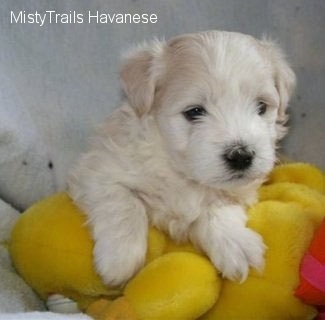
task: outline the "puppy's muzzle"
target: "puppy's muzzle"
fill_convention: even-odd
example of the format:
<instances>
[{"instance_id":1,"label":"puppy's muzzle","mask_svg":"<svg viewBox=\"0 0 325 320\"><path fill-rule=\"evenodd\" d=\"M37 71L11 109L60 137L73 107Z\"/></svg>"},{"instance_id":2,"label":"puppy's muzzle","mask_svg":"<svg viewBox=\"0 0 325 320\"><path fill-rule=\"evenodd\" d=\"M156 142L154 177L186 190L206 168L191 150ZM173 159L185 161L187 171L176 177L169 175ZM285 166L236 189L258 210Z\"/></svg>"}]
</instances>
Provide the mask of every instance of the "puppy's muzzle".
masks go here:
<instances>
[{"instance_id":1,"label":"puppy's muzzle","mask_svg":"<svg viewBox=\"0 0 325 320\"><path fill-rule=\"evenodd\" d=\"M226 149L226 150L223 156L226 163L229 168L229 169L237 171L243 171L248 169L252 164L255 156L255 151L251 150L246 146L242 144L236 144Z\"/></svg>"}]
</instances>

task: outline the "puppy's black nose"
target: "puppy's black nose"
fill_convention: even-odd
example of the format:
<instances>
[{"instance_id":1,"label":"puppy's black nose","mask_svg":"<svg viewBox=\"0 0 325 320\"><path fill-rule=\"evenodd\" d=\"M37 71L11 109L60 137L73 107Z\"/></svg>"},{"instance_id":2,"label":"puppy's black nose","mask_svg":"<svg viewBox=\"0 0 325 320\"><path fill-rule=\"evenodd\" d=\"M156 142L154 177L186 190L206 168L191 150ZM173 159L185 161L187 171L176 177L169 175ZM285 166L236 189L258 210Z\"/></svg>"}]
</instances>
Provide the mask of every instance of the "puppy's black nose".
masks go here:
<instances>
[{"instance_id":1,"label":"puppy's black nose","mask_svg":"<svg viewBox=\"0 0 325 320\"><path fill-rule=\"evenodd\" d=\"M252 164L255 154L255 152L253 151L248 150L247 147L243 146L239 145L241 146L235 146L231 148L230 148L225 152L224 157L225 160L230 169L235 170L245 170L249 168Z\"/></svg>"}]
</instances>

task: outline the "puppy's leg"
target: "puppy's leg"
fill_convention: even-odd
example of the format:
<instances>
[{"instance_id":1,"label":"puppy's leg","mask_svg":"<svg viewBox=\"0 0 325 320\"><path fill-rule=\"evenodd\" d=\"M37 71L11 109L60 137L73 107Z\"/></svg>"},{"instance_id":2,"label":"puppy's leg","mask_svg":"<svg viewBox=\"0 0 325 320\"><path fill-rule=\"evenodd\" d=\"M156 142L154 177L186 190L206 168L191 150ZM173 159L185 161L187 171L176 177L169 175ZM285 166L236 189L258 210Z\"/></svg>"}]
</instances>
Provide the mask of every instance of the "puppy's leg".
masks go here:
<instances>
[{"instance_id":1,"label":"puppy's leg","mask_svg":"<svg viewBox=\"0 0 325 320\"><path fill-rule=\"evenodd\" d=\"M247 278L250 266L260 270L263 268L264 262L263 256L266 248L260 235L245 226L247 219L245 211L241 206L233 205L220 207L212 206L208 212L200 216L197 221L193 224L190 234L191 240L204 250L211 260L221 272L223 276L231 280L243 281Z\"/></svg>"},{"instance_id":2,"label":"puppy's leg","mask_svg":"<svg viewBox=\"0 0 325 320\"><path fill-rule=\"evenodd\" d=\"M102 277L105 283L112 286L121 284L130 278L144 263L147 247L147 239L148 223L144 205L130 190L119 185L111 185L105 195L105 198L100 199L93 207L93 209L88 210L89 221L92 227L93 236L95 241L94 252L95 263L97 270Z\"/></svg>"}]
</instances>

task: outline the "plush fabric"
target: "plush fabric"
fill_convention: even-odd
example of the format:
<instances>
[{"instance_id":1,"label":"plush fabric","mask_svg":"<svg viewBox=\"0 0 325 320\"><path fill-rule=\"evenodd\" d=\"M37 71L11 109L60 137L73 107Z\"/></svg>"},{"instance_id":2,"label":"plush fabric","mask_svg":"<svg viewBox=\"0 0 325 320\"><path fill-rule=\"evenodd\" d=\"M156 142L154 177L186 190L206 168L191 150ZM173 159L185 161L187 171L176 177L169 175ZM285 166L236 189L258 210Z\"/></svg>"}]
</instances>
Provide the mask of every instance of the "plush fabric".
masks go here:
<instances>
[{"instance_id":1,"label":"plush fabric","mask_svg":"<svg viewBox=\"0 0 325 320\"><path fill-rule=\"evenodd\" d=\"M85 221L85 216L76 207L65 193L55 194L37 203L27 210L17 222L13 230L10 245L10 250L16 268L29 285L45 299L53 292L77 300L80 308L98 320L111 319L112 314L129 319L198 319L215 320L213 319L235 320L240 318L265 320L282 319L310 319L316 315L316 309L297 298L293 293L299 284L299 267L317 228L325 217L324 173L312 165L301 163L292 163L277 166L270 176L270 180L258 190L260 201L248 210L248 225L262 235L267 247L264 270L260 273L252 270L244 283L238 283L219 278L212 264L189 244L177 245L161 232L153 228L149 231L147 263L123 288L111 288L103 286L93 269L92 256L93 245ZM114 299L114 295L122 295L124 299Z\"/></svg>"},{"instance_id":2,"label":"plush fabric","mask_svg":"<svg viewBox=\"0 0 325 320\"><path fill-rule=\"evenodd\" d=\"M3 201L0 199L0 289L0 310L4 313L29 311L40 310L44 310L44 305L30 287L18 276L11 263L11 260L8 251L9 240L12 228L19 216L19 213L14 209Z\"/></svg>"},{"instance_id":3,"label":"plush fabric","mask_svg":"<svg viewBox=\"0 0 325 320\"><path fill-rule=\"evenodd\" d=\"M40 298L25 282L16 272L16 271L12 265L8 250L9 242L12 228L15 224L20 215L20 213L2 200L0 200L0 289L0 320L75 320L91 320L89 316L83 314L71 315L63 315L50 312L44 312L45 310L44 302Z\"/></svg>"}]
</instances>

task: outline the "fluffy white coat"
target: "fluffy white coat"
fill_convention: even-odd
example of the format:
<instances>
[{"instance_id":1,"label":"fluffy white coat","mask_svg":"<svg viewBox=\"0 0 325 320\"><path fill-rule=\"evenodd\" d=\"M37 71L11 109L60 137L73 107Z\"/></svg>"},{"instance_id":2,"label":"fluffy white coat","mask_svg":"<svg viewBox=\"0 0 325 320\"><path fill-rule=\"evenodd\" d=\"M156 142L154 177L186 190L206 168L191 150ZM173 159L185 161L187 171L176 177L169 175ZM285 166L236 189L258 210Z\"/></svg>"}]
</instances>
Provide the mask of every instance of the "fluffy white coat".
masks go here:
<instances>
[{"instance_id":1,"label":"fluffy white coat","mask_svg":"<svg viewBox=\"0 0 325 320\"><path fill-rule=\"evenodd\" d=\"M147 233L149 224L166 232L176 241L191 241L206 254L225 277L234 280L245 280L251 267L262 269L265 247L261 236L246 227L246 207L257 200L256 191L274 165L276 142L285 135L286 108L295 83L295 76L278 47L270 41L258 40L244 34L216 31L209 31L200 33L183 35L164 42L156 41L142 46L130 53L121 69L121 80L127 99L102 125L89 151L83 155L70 176L69 187L71 196L87 215L95 242L94 253L96 268L108 285L120 285L130 278L144 263L147 247ZM248 168L235 170L229 164L225 155L228 150L239 144L250 150L251 162ZM195 110L193 119L185 115L190 110Z\"/></svg>"}]
</instances>

